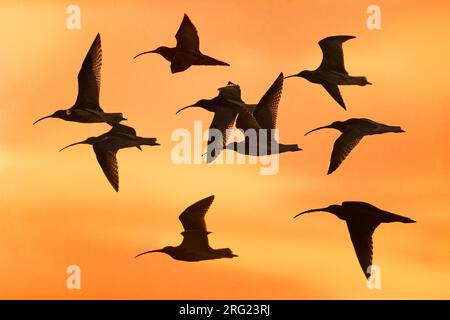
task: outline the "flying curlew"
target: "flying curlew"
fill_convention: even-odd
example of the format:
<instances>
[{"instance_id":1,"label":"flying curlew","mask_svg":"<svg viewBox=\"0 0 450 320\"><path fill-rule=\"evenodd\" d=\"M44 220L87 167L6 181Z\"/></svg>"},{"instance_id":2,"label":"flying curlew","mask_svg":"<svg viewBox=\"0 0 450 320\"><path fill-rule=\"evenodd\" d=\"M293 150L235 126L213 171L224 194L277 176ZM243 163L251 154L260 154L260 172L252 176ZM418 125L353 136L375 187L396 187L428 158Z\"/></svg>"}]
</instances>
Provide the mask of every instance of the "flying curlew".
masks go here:
<instances>
[{"instance_id":1,"label":"flying curlew","mask_svg":"<svg viewBox=\"0 0 450 320\"><path fill-rule=\"evenodd\" d=\"M347 225L357 258L366 278L370 277L369 267L372 266L373 246L372 236L376 228L382 223L400 222L405 223L413 223L417 222L409 218L382 210L368 203L364 202L349 201L341 203L343 205L331 205L325 208L308 210L298 214L294 218L306 213L321 211L332 213L340 219L346 221Z\"/></svg>"},{"instance_id":2,"label":"flying curlew","mask_svg":"<svg viewBox=\"0 0 450 320\"><path fill-rule=\"evenodd\" d=\"M348 155L356 146L364 136L393 132L391 133L401 133L406 132L398 126L391 126L375 122L369 119L359 119L353 118L345 121L336 121L329 125L314 129L306 133L305 136L314 131L326 128L331 128L336 129L342 132L341 136L335 141L327 174L331 174L338 168Z\"/></svg>"},{"instance_id":3,"label":"flying curlew","mask_svg":"<svg viewBox=\"0 0 450 320\"><path fill-rule=\"evenodd\" d=\"M356 37L352 36L347 36L333 36L325 38L319 42L323 55L323 59L321 65L314 71L305 70L297 74L286 77L301 77L313 83L321 84L325 89L342 108L346 109L346 107L338 86L341 85L356 85L363 86L372 84L363 76L350 76L346 70L344 64L344 57L342 44L348 40Z\"/></svg>"},{"instance_id":4,"label":"flying curlew","mask_svg":"<svg viewBox=\"0 0 450 320\"><path fill-rule=\"evenodd\" d=\"M195 203L184 210L179 217L184 229L182 233L183 239L182 243L178 247L168 246L161 249L148 251L142 253L136 256L136 258L145 254L157 252L166 253L174 259L188 262L216 259L238 257L228 248L218 249L214 249L209 246L208 237L209 232L206 230L205 216L214 199L214 195L212 195Z\"/></svg>"},{"instance_id":5,"label":"flying curlew","mask_svg":"<svg viewBox=\"0 0 450 320\"><path fill-rule=\"evenodd\" d=\"M173 48L169 48L165 46L158 47L157 49L140 53L133 58L136 58L147 53L158 53L171 63L171 72L176 73L184 71L193 65L216 65L229 66L229 63L223 62L201 53L199 47L199 39L197 31L195 27L188 16L185 14L180 27L176 34L177 45Z\"/></svg>"},{"instance_id":6,"label":"flying curlew","mask_svg":"<svg viewBox=\"0 0 450 320\"><path fill-rule=\"evenodd\" d=\"M63 120L83 123L114 122L119 122L125 119L121 113L105 113L100 106L99 101L99 97L101 81L102 51L100 34L97 35L86 56L78 75L78 95L75 104L70 108L66 110L58 110L51 115L43 117L34 122L33 124L48 118L58 118Z\"/></svg>"},{"instance_id":7,"label":"flying curlew","mask_svg":"<svg viewBox=\"0 0 450 320\"><path fill-rule=\"evenodd\" d=\"M90 137L83 141L71 144L61 149L60 151L72 146L80 144L88 144L92 145L98 161L106 177L116 192L119 190L119 179L118 166L116 156L117 152L121 149L132 147L137 147L140 151L142 145L154 146L160 144L156 142L156 138L137 137L135 129L121 124L111 123L111 130L97 137Z\"/></svg>"}]
</instances>

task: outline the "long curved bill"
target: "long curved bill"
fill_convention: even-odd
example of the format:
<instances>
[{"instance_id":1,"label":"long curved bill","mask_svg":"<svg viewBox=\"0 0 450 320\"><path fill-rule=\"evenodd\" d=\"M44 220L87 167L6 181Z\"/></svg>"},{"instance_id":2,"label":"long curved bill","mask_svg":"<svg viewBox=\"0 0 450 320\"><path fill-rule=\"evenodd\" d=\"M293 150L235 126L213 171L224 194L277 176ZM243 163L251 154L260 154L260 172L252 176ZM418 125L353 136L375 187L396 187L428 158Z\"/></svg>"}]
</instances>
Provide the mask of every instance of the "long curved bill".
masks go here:
<instances>
[{"instance_id":1,"label":"long curved bill","mask_svg":"<svg viewBox=\"0 0 450 320\"><path fill-rule=\"evenodd\" d=\"M313 209L302 212L296 215L294 218L296 218L301 215L308 213L314 212L325 211L326 208L321 208L319 209Z\"/></svg>"},{"instance_id":2,"label":"long curved bill","mask_svg":"<svg viewBox=\"0 0 450 320\"><path fill-rule=\"evenodd\" d=\"M150 50L152 51L146 51L139 54L134 57L134 59L142 55L144 55L150 53L155 53L155 50Z\"/></svg>"},{"instance_id":3,"label":"long curved bill","mask_svg":"<svg viewBox=\"0 0 450 320\"><path fill-rule=\"evenodd\" d=\"M197 105L194 104L192 105L190 105L182 108L177 111L176 114L177 114L182 111L188 108L194 107Z\"/></svg>"},{"instance_id":4,"label":"long curved bill","mask_svg":"<svg viewBox=\"0 0 450 320\"><path fill-rule=\"evenodd\" d=\"M45 119L53 117L53 115L48 115L50 116L46 116L39 119L34 122L33 125L34 125L40 121Z\"/></svg>"},{"instance_id":5,"label":"long curved bill","mask_svg":"<svg viewBox=\"0 0 450 320\"><path fill-rule=\"evenodd\" d=\"M156 250L152 250L141 253L134 257L137 258L138 258L138 257L149 253L162 252L162 250L160 249Z\"/></svg>"},{"instance_id":6,"label":"long curved bill","mask_svg":"<svg viewBox=\"0 0 450 320\"><path fill-rule=\"evenodd\" d=\"M298 75L296 74L292 75L290 75L283 78L285 79L293 77L296 77Z\"/></svg>"},{"instance_id":7,"label":"long curved bill","mask_svg":"<svg viewBox=\"0 0 450 320\"><path fill-rule=\"evenodd\" d=\"M331 128L328 126L322 126L324 127L320 127L312 130L306 133L305 132L305 136L315 131L327 128Z\"/></svg>"},{"instance_id":8,"label":"long curved bill","mask_svg":"<svg viewBox=\"0 0 450 320\"><path fill-rule=\"evenodd\" d=\"M59 152L60 152L68 148L76 145L83 144L85 143L85 141L81 141L81 142L72 143L72 144L66 146L59 150Z\"/></svg>"}]
</instances>

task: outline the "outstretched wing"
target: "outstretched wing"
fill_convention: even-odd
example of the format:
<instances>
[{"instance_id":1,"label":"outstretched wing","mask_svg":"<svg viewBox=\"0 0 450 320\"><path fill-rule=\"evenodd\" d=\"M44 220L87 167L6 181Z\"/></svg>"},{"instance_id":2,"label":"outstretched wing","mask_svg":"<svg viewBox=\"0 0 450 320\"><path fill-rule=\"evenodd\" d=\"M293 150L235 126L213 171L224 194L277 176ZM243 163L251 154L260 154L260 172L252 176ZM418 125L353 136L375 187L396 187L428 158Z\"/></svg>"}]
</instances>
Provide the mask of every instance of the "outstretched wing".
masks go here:
<instances>
[{"instance_id":1,"label":"outstretched wing","mask_svg":"<svg viewBox=\"0 0 450 320\"><path fill-rule=\"evenodd\" d=\"M198 201L187 208L180 214L179 219L183 226L185 232L198 231L207 232L205 220L205 215L210 207L214 199L214 195L213 195Z\"/></svg>"},{"instance_id":2,"label":"outstretched wing","mask_svg":"<svg viewBox=\"0 0 450 320\"><path fill-rule=\"evenodd\" d=\"M76 108L81 106L86 107L99 111L103 111L99 105L99 96L101 81L102 51L100 34L97 35L88 52L84 60L80 71L78 75L78 94L76 104Z\"/></svg>"},{"instance_id":3,"label":"outstretched wing","mask_svg":"<svg viewBox=\"0 0 450 320\"><path fill-rule=\"evenodd\" d=\"M106 177L116 192L119 190L119 179L118 166L116 156L117 151L108 149L108 142L107 141L103 142L95 143L93 147L98 161Z\"/></svg>"},{"instance_id":4,"label":"outstretched wing","mask_svg":"<svg viewBox=\"0 0 450 320\"><path fill-rule=\"evenodd\" d=\"M342 44L348 40L355 38L354 36L340 35L342 36L333 36L323 39L319 42L323 55L323 59L321 64L317 70L329 70L336 71L341 73L348 74L345 68L344 61L344 55L343 51Z\"/></svg>"},{"instance_id":5,"label":"outstretched wing","mask_svg":"<svg viewBox=\"0 0 450 320\"><path fill-rule=\"evenodd\" d=\"M354 130L349 130L341 134L341 136L335 141L332 153L328 173L326 174L330 174L336 170L346 158L350 152L354 149L364 136L364 135L359 132L359 130L353 129Z\"/></svg>"},{"instance_id":6,"label":"outstretched wing","mask_svg":"<svg viewBox=\"0 0 450 320\"><path fill-rule=\"evenodd\" d=\"M283 73L280 74L275 81L260 100L253 114L261 128L268 130L276 128L277 115L278 111L278 107L281 96L283 85Z\"/></svg>"},{"instance_id":7,"label":"outstretched wing","mask_svg":"<svg viewBox=\"0 0 450 320\"><path fill-rule=\"evenodd\" d=\"M197 31L195 27L188 16L185 14L182 22L176 34L177 45L176 47L183 50L190 51L199 52L199 39Z\"/></svg>"},{"instance_id":8,"label":"outstretched wing","mask_svg":"<svg viewBox=\"0 0 450 320\"><path fill-rule=\"evenodd\" d=\"M243 130L244 132L249 129L253 129L257 130L261 129L261 127L258 122L255 118L252 112L252 108L254 110L254 106L248 106L248 107L239 112L239 114L236 120L236 128Z\"/></svg>"},{"instance_id":9,"label":"outstretched wing","mask_svg":"<svg viewBox=\"0 0 450 320\"><path fill-rule=\"evenodd\" d=\"M228 136L228 129L232 128L239 111L233 110L230 108L218 108L215 112L212 122L209 129L209 134L207 150L207 163L212 162L220 153L226 144Z\"/></svg>"},{"instance_id":10,"label":"outstretched wing","mask_svg":"<svg viewBox=\"0 0 450 320\"><path fill-rule=\"evenodd\" d=\"M375 224L365 223L360 220L354 221L347 221L347 225L354 248L356 254L360 265L367 279L371 275L367 273L369 266L372 266L373 246L372 236L374 231L378 225L376 222Z\"/></svg>"},{"instance_id":11,"label":"outstretched wing","mask_svg":"<svg viewBox=\"0 0 450 320\"><path fill-rule=\"evenodd\" d=\"M338 85L333 84L326 82L322 82L321 84L325 89L338 104L345 110L346 110L345 102L344 101L340 92Z\"/></svg>"}]
</instances>

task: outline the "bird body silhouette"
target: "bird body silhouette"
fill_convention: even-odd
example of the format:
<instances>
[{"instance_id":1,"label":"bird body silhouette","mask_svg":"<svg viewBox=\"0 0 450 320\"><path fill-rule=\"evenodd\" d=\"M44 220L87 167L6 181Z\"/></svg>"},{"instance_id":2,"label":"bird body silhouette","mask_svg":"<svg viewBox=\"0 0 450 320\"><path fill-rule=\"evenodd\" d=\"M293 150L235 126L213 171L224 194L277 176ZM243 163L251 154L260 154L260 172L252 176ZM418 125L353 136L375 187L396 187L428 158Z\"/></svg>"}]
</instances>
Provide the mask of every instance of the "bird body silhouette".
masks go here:
<instances>
[{"instance_id":1,"label":"bird body silhouette","mask_svg":"<svg viewBox=\"0 0 450 320\"><path fill-rule=\"evenodd\" d=\"M185 14L180 27L176 34L177 45L173 48L162 46L154 50L143 52L135 56L134 59L142 55L150 53L158 53L171 63L171 72L176 73L184 71L193 65L216 65L229 66L229 64L206 55L200 52L199 45L199 39L197 31L195 27L188 16Z\"/></svg>"},{"instance_id":2,"label":"bird body silhouette","mask_svg":"<svg viewBox=\"0 0 450 320\"><path fill-rule=\"evenodd\" d=\"M214 199L214 196L210 196L195 203L184 210L179 217L184 229L182 233L183 239L182 243L178 247L168 246L161 249L148 251L142 253L136 256L136 258L145 254L159 252L167 254L176 260L186 261L190 262L215 259L238 257L228 248L214 249L209 246L208 237L209 232L206 230L205 216Z\"/></svg>"},{"instance_id":3,"label":"bird body silhouette","mask_svg":"<svg viewBox=\"0 0 450 320\"><path fill-rule=\"evenodd\" d=\"M66 110L58 110L51 115L43 117L34 122L33 124L48 118L58 118L63 120L84 123L94 123L103 122L118 123L125 119L122 113L105 113L99 105L99 98L101 79L102 53L100 33L97 35L88 52L84 60L80 71L78 75L78 95L75 104L70 108Z\"/></svg>"},{"instance_id":4,"label":"bird body silhouette","mask_svg":"<svg viewBox=\"0 0 450 320\"><path fill-rule=\"evenodd\" d=\"M306 133L305 135L318 130L326 128L330 128L338 130L343 134L335 141L327 174L331 174L338 168L348 155L358 144L364 136L387 133L391 132L394 133L402 133L405 131L398 126L391 126L379 123L369 119L361 118L362 119L355 118L344 121L336 121L329 125L314 129Z\"/></svg>"},{"instance_id":5,"label":"bird body silhouette","mask_svg":"<svg viewBox=\"0 0 450 320\"><path fill-rule=\"evenodd\" d=\"M253 126L258 126L252 115L246 110L246 105L241 98L241 91L239 85L229 82L227 86L219 88L219 95L211 99L202 99L195 103L186 107L179 109L177 113L189 108L197 107L215 113L209 129L209 135L207 151L207 163L214 161L226 145L226 143L228 136L228 129L232 128L238 115L242 112L248 116L248 122L253 122ZM216 130L221 133L221 139L218 139L214 131Z\"/></svg>"},{"instance_id":6,"label":"bird body silhouette","mask_svg":"<svg viewBox=\"0 0 450 320\"><path fill-rule=\"evenodd\" d=\"M156 142L156 138L137 137L135 129L121 124L111 123L111 130L97 137L90 137L83 141L71 144L61 149L60 151L72 146L80 144L88 144L92 145L98 161L106 177L116 192L119 190L119 179L118 166L116 156L118 150L131 147L136 147L141 150L141 146L146 145L151 146L160 145Z\"/></svg>"},{"instance_id":7,"label":"bird body silhouette","mask_svg":"<svg viewBox=\"0 0 450 320\"><path fill-rule=\"evenodd\" d=\"M297 74L286 77L286 78L295 77L301 77L313 83L321 84L325 89L342 108L346 109L346 106L339 89L338 85L354 85L363 86L372 84L363 76L350 76L345 68L342 44L347 41L356 37L353 36L347 36L333 36L320 40L319 45L323 54L323 59L321 64L315 71L304 70Z\"/></svg>"},{"instance_id":8,"label":"bird body silhouette","mask_svg":"<svg viewBox=\"0 0 450 320\"><path fill-rule=\"evenodd\" d=\"M269 154L300 151L301 150L297 144L279 144L272 135L272 130L276 130L276 125L279 103L282 91L284 78L282 72L260 100L258 104L254 105L247 105L239 114L236 121L236 127L245 132L250 129L254 129L256 134L256 145L252 145L253 142L247 135L244 141L234 142L227 145L226 148L243 154L256 156ZM263 134L261 135L261 130Z\"/></svg>"},{"instance_id":9,"label":"bird body silhouette","mask_svg":"<svg viewBox=\"0 0 450 320\"><path fill-rule=\"evenodd\" d=\"M350 201L341 203L343 205L332 205L325 208L308 210L298 214L294 218L307 213L322 211L332 213L340 219L346 221L347 225L357 258L366 278L370 278L370 273L367 269L372 265L373 245L372 236L376 228L382 223L402 222L403 223L413 223L417 222L409 218L382 210L366 202Z\"/></svg>"}]
</instances>

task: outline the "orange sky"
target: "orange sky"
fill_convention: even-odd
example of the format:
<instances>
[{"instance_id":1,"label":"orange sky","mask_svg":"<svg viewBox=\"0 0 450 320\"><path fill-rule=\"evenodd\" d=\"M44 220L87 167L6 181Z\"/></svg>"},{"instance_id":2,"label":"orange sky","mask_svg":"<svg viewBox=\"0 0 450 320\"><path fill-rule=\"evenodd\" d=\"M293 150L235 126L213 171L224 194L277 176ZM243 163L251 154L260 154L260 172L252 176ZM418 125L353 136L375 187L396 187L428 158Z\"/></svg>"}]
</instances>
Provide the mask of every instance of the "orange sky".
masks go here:
<instances>
[{"instance_id":1,"label":"orange sky","mask_svg":"<svg viewBox=\"0 0 450 320\"><path fill-rule=\"evenodd\" d=\"M376 1L382 11L382 30L370 32L366 27L366 1L255 1L220 1L131 1L116 5L100 1L76 1L81 8L82 30L69 31L66 27L66 3L58 1L3 1L0 5L0 150L0 213L0 298L55 298L59 299L104 298L147 299L333 299L450 298L450 196L449 147L450 92L448 88L450 45L448 38L450 4L446 1ZM366 75L374 86L341 88L349 111L343 111L321 88L302 79L286 80L277 119L282 143L298 143L305 151L281 155L280 172L274 176L260 176L258 165L173 165L170 159L172 131L176 128L191 128L196 118L208 125L212 115L196 109L177 116L174 111L201 98L214 97L217 88L231 81L241 84L244 101L256 103L281 70L286 74L317 67L322 56L317 41L332 34L355 34L357 38L345 44L346 66L351 75ZM49 119L32 127L33 120L73 104L77 90L76 77L83 59L97 32L102 36L103 58L101 104L106 111L122 111L141 136L157 136L162 147L123 150L118 154L121 192L115 193L101 172L91 148L84 145L58 154L61 146L106 132L106 124L85 125ZM292 216L306 209L339 203L345 200L362 200L418 221L413 225L396 224L382 225L374 234L374 263L382 267L382 290L367 290L344 222L322 212L293 221ZM177 262L160 253L133 259L141 251L179 243L181 227L177 217L186 206L213 193L217 196L207 216L212 247L230 247L240 258L192 263ZM175 45L174 36L184 13L188 13L200 33L201 48L205 53L230 63L232 67L193 67L181 74L171 75L168 63L159 56L148 55L133 61L134 54L163 45ZM366 138L332 176L326 176L330 153L338 133L329 129L304 138L304 133L312 128L352 117L365 117L406 129L405 135L389 134ZM81 266L82 290L66 290L66 267L72 263Z\"/></svg>"}]
</instances>

